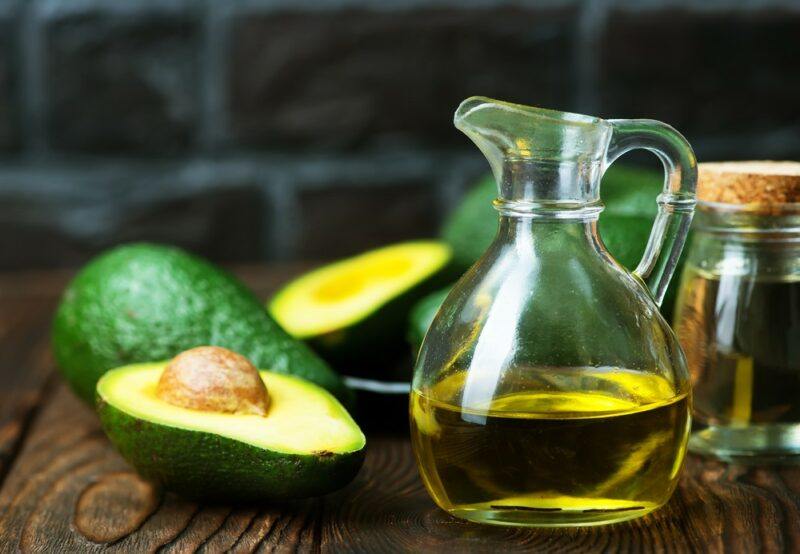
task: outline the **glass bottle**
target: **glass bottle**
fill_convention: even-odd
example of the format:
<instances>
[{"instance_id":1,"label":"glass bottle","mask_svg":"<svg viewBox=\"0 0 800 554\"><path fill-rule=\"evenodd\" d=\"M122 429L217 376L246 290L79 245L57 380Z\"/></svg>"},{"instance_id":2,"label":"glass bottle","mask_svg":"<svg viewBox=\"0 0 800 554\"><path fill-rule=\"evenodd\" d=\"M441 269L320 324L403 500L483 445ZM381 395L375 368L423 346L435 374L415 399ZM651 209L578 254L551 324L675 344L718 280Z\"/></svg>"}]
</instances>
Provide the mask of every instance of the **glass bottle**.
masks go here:
<instances>
[{"instance_id":1,"label":"glass bottle","mask_svg":"<svg viewBox=\"0 0 800 554\"><path fill-rule=\"evenodd\" d=\"M688 360L693 387L695 421L700 424L690 440L690 450L740 462L800 462L800 202L800 162L731 162L700 165L698 214L676 305L675 328Z\"/></svg>"},{"instance_id":2,"label":"glass bottle","mask_svg":"<svg viewBox=\"0 0 800 554\"><path fill-rule=\"evenodd\" d=\"M462 102L455 115L455 126L469 136L487 157L500 189L494 204L500 216L499 232L489 249L457 283L436 316L421 347L413 379L410 410L412 441L423 481L437 505L459 518L493 524L544 526L595 525L639 517L666 503L675 487L684 456L690 421L688 372L678 340L657 310L684 242L693 211L696 165L692 150L684 138L668 125L648 120L609 120L524 106L475 97ZM603 208L598 188L605 168L619 156L634 148L646 148L662 159L667 175L652 235L637 271L630 273L609 255L597 233L597 219Z\"/></svg>"}]
</instances>

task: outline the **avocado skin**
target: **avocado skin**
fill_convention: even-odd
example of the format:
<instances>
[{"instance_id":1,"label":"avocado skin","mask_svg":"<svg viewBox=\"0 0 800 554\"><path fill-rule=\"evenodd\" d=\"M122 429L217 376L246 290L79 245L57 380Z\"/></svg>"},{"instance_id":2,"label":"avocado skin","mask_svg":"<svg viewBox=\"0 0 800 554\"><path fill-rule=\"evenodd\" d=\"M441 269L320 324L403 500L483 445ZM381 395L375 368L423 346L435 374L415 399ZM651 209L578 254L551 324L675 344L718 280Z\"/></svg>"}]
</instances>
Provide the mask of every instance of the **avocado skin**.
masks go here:
<instances>
[{"instance_id":1,"label":"avocado skin","mask_svg":"<svg viewBox=\"0 0 800 554\"><path fill-rule=\"evenodd\" d=\"M423 298L414 305L409 316L408 325L407 338L415 354L419 351L426 333L440 307L443 304L451 289L450 285L448 287L434 291Z\"/></svg>"},{"instance_id":2,"label":"avocado skin","mask_svg":"<svg viewBox=\"0 0 800 554\"><path fill-rule=\"evenodd\" d=\"M335 368L346 371L348 375L375 378L377 369L387 370L379 376L384 379L408 379L409 375L405 372L398 374L398 369L387 368L386 360L400 357L407 354L407 345L403 338L411 308L420 300L432 292L454 281L460 276L460 272L450 260L448 263L426 278L372 311L360 320L346 327L304 339L312 349Z\"/></svg>"},{"instance_id":3,"label":"avocado skin","mask_svg":"<svg viewBox=\"0 0 800 554\"><path fill-rule=\"evenodd\" d=\"M184 497L193 500L243 503L267 500L289 500L323 495L344 487L356 476L364 460L365 449L343 454L330 453L302 455L273 452L211 433L176 428L133 417L98 398L97 409L103 429L122 456L144 477Z\"/></svg>"},{"instance_id":4,"label":"avocado skin","mask_svg":"<svg viewBox=\"0 0 800 554\"><path fill-rule=\"evenodd\" d=\"M266 312L260 302L242 283L209 262L173 247L143 243L114 248L90 262L67 287L54 318L52 342L56 361L76 394L88 403L93 403L97 380L109 369L139 362L168 359L189 348L204 345L222 346L244 355L256 366L306 379L329 391L346 406L352 406L353 394L335 372L306 346L288 335Z\"/></svg>"}]
</instances>

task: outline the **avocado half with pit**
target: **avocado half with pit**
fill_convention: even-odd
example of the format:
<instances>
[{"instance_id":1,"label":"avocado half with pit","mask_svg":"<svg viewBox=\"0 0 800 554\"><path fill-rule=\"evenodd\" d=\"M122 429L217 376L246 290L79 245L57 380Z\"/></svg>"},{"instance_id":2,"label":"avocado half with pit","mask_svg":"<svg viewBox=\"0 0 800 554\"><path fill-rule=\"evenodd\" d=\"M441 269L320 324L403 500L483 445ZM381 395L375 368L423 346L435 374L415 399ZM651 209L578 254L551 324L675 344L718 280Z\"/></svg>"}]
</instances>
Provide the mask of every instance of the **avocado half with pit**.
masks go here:
<instances>
[{"instance_id":1,"label":"avocado half with pit","mask_svg":"<svg viewBox=\"0 0 800 554\"><path fill-rule=\"evenodd\" d=\"M374 371L375 353L383 357L395 351L404 351L408 348L404 340L409 311L415 302L429 293L453 281L459 275L452 265L452 249L442 241L425 240L401 243L377 249L313 270L288 283L268 303L269 312L293 337L304 340L322 357L348 371L357 373L362 366Z\"/></svg>"},{"instance_id":2,"label":"avocado half with pit","mask_svg":"<svg viewBox=\"0 0 800 554\"><path fill-rule=\"evenodd\" d=\"M294 499L322 495L342 487L354 478L363 462L365 443L364 435L348 413L331 394L308 381L267 371L258 371L270 398L265 413L228 413L187 408L163 400L156 392L167 363L130 365L107 372L97 383L97 407L104 431L121 454L144 477L188 498L232 502Z\"/></svg>"}]
</instances>

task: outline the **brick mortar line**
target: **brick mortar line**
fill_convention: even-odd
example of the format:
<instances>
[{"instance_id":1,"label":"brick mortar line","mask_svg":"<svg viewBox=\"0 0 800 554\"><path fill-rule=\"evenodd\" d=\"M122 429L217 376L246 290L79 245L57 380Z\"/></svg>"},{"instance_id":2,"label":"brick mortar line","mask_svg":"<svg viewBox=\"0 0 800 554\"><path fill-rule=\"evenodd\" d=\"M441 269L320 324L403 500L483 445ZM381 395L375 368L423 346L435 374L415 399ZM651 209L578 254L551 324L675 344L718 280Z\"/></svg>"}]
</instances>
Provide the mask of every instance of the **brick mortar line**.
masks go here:
<instances>
[{"instance_id":1,"label":"brick mortar line","mask_svg":"<svg viewBox=\"0 0 800 554\"><path fill-rule=\"evenodd\" d=\"M585 0L356 0L228 0L219 4L220 11L261 10L265 11L280 10L331 11L352 8L360 8L384 11L413 10L432 8L448 8L477 9L508 6L515 6L531 8L548 8L581 5ZM104 13L129 13L136 11L169 12L197 9L197 0L107 0L27 0L40 5L43 15L52 16L73 14L88 11L100 11ZM711 0L699 3L695 0L611 0L612 7L636 10L647 10L680 7L700 12L722 10L748 11L780 7L800 9L795 0Z\"/></svg>"},{"instance_id":2,"label":"brick mortar line","mask_svg":"<svg viewBox=\"0 0 800 554\"><path fill-rule=\"evenodd\" d=\"M111 1L105 0L27 0L28 2L37 4L41 16L45 18L66 16L91 12L98 12L110 14L155 13L178 13L188 11L196 11L199 3L195 0L115 0Z\"/></svg>"},{"instance_id":3,"label":"brick mortar line","mask_svg":"<svg viewBox=\"0 0 800 554\"><path fill-rule=\"evenodd\" d=\"M638 12L655 11L667 9L684 9L693 13L712 13L725 11L730 12L748 13L756 11L765 11L778 8L788 9L792 11L800 11L800 4L795 0L708 0L701 2L694 0L610 0L611 7L626 10L634 13Z\"/></svg>"},{"instance_id":4,"label":"brick mortar line","mask_svg":"<svg viewBox=\"0 0 800 554\"><path fill-rule=\"evenodd\" d=\"M601 110L602 100L599 95L600 87L600 66L602 58L601 43L603 35L607 27L607 19L609 12L609 5L612 0L585 0L579 13L576 34L576 40L574 57L572 61L573 69L577 75L577 92L575 100L580 109L585 113L596 114Z\"/></svg>"},{"instance_id":5,"label":"brick mortar line","mask_svg":"<svg viewBox=\"0 0 800 554\"><path fill-rule=\"evenodd\" d=\"M0 166L0 194L22 193L27 196L72 193L76 198L101 194L111 197L116 193L134 190L154 191L167 181L171 190L161 192L161 196L235 186L245 183L272 183L285 182L298 191L330 188L330 183L346 180L355 184L362 180L369 187L393 186L405 179L436 177L431 186L446 186L451 174L459 174L463 171L476 171L483 165L477 153L468 148L444 150L409 148L398 154L384 155L375 152L314 154L309 152L290 154L265 153L252 155L235 154L223 157L194 157L169 160L159 159L122 158L112 159L58 158L5 160ZM781 154L800 148L800 130L791 126L758 133L742 133L729 136L698 136L689 138L697 151L710 153L736 150L738 145L764 145L755 149L753 155ZM149 182L151 186L141 187L140 182Z\"/></svg>"},{"instance_id":6,"label":"brick mortar line","mask_svg":"<svg viewBox=\"0 0 800 554\"><path fill-rule=\"evenodd\" d=\"M48 144L45 118L46 96L46 74L44 62L44 44L41 25L42 21L35 1L23 1L20 14L20 24L18 30L19 48L17 59L20 68L19 95L21 118L21 135L24 157L36 159L46 154Z\"/></svg>"},{"instance_id":7,"label":"brick mortar line","mask_svg":"<svg viewBox=\"0 0 800 554\"><path fill-rule=\"evenodd\" d=\"M0 190L7 193L17 191L27 194L45 194L75 190L75 182L83 183L82 191L105 192L110 195L117 189L129 189L142 179L156 187L167 180L175 189L186 190L229 186L249 182L278 182L284 179L297 184L299 190L326 188L326 183L343 179L358 180L362 178L369 181L369 186L381 187L395 184L404 177L423 177L439 172L443 161L446 168L458 167L471 153L467 150L445 152L432 150L419 151L412 149L402 155L384 156L369 153L357 155L348 154L315 156L305 153L288 156L271 156L267 154L252 157L202 158L181 159L169 161L157 160L150 162L130 159L66 162L62 161L38 163L26 162L0 165ZM46 183L45 188L36 188L37 183Z\"/></svg>"},{"instance_id":8,"label":"brick mortar line","mask_svg":"<svg viewBox=\"0 0 800 554\"><path fill-rule=\"evenodd\" d=\"M139 163L109 167L90 168L25 166L11 170L0 167L0 181L6 184L4 193L23 193L28 197L66 198L78 205L90 203L93 207L90 214L83 212L83 216L102 223L120 209L135 210L153 202L180 198L200 192L229 189L244 185L255 187L265 207L263 216L269 220L263 227L261 241L264 259L288 259L300 246L300 230L303 226L299 198L302 191L331 189L330 184L343 180L356 182L362 177L374 176L389 167L393 178L365 179L364 189L368 190L427 179L434 190L435 204L430 207L439 221L452 206L452 202L472 177L482 174L485 164L476 153L470 154L459 152L436 152L425 155L415 152L389 160L384 157L365 156L336 159L329 157L316 158L310 163L307 155L297 156L290 160L282 157L279 164L261 160L191 160L172 164L168 169L161 163L143 166ZM66 212L63 218L47 219L52 224L72 229L74 222ZM31 221L36 222L39 216L34 213ZM15 221L26 214L17 214Z\"/></svg>"},{"instance_id":9,"label":"brick mortar line","mask_svg":"<svg viewBox=\"0 0 800 554\"><path fill-rule=\"evenodd\" d=\"M273 186L261 186L262 200L267 206L265 213L271 217L271 224L264 227L263 232L267 235L262 237L262 246L266 250L262 252L262 259L269 259L286 260L292 258L292 253L297 252L300 246L299 230L302 226L302 215L299 204L297 187L285 180Z\"/></svg>"},{"instance_id":10,"label":"brick mortar line","mask_svg":"<svg viewBox=\"0 0 800 554\"><path fill-rule=\"evenodd\" d=\"M5 465L0 470L0 492L3 491L8 477L16 465L17 461L29 438L29 433L34 423L41 414L49 399L55 394L59 380L58 373L51 368L43 379L38 389L34 394L34 400L32 404L16 416L19 423L19 435L8 450L8 455L4 461ZM43 325L42 337L33 344L33 348L43 341L49 341L48 327Z\"/></svg>"},{"instance_id":11,"label":"brick mortar line","mask_svg":"<svg viewBox=\"0 0 800 554\"><path fill-rule=\"evenodd\" d=\"M321 2L317 0L231 0L225 4L231 12L261 11L265 12L290 10L295 11L333 11L345 9L364 9L378 11L396 11L449 8L472 9L480 9L500 7L525 7L533 9L546 9L577 5L582 0L541 0L537 1L527 0L332 0Z\"/></svg>"},{"instance_id":12,"label":"brick mortar line","mask_svg":"<svg viewBox=\"0 0 800 554\"><path fill-rule=\"evenodd\" d=\"M201 150L212 151L229 141L228 92L226 87L230 56L230 22L221 8L219 0L206 0L203 20L201 72L201 109L199 145Z\"/></svg>"}]
</instances>

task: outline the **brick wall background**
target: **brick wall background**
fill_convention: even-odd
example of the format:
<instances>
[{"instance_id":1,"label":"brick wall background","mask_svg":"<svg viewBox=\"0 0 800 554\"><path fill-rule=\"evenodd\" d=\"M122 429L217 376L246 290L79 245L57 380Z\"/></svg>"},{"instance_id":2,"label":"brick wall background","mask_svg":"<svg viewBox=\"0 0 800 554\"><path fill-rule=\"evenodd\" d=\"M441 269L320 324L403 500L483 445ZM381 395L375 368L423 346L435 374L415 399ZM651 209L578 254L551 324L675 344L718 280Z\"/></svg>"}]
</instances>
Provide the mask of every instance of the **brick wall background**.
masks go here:
<instances>
[{"instance_id":1,"label":"brick wall background","mask_svg":"<svg viewBox=\"0 0 800 554\"><path fill-rule=\"evenodd\" d=\"M428 0L0 0L0 269L76 265L103 248L121 241L142 239L172 242L223 262L336 257L390 241L434 234L446 209L486 167L476 149L452 127L452 113L460 100L475 93L547 107L611 117L651 117L668 121L686 134L701 159L774 158L800 159L800 1L582 0Z\"/></svg>"}]
</instances>

